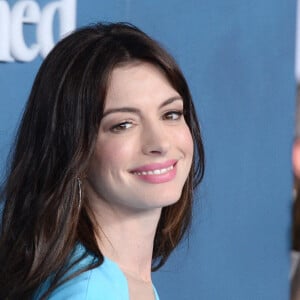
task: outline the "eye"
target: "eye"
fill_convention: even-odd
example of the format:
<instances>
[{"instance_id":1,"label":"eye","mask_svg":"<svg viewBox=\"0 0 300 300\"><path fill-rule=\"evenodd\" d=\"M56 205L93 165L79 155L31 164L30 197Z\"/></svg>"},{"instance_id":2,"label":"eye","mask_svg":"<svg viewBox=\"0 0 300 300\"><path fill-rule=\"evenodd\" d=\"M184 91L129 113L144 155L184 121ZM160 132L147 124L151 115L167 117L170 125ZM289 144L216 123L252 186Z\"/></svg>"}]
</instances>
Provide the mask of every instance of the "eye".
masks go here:
<instances>
[{"instance_id":1,"label":"eye","mask_svg":"<svg viewBox=\"0 0 300 300\"><path fill-rule=\"evenodd\" d=\"M133 125L133 123L129 121L125 121L123 122L122 122L111 127L110 130L111 131L117 133L122 132L120 131L124 131L131 128Z\"/></svg>"},{"instance_id":2,"label":"eye","mask_svg":"<svg viewBox=\"0 0 300 300\"><path fill-rule=\"evenodd\" d=\"M181 118L183 114L183 111L179 111L175 110L177 111L170 111L166 112L163 116L163 120L170 120L170 121L182 119Z\"/></svg>"}]
</instances>

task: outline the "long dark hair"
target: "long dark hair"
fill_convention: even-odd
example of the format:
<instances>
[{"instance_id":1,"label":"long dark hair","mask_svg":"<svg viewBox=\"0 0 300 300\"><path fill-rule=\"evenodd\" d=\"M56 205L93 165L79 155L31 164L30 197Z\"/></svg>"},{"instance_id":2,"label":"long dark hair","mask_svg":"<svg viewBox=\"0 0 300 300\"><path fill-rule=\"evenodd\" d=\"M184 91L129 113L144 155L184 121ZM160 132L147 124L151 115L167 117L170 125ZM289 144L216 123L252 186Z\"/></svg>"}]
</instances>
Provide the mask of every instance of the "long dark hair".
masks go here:
<instances>
[{"instance_id":1,"label":"long dark hair","mask_svg":"<svg viewBox=\"0 0 300 300\"><path fill-rule=\"evenodd\" d=\"M18 132L9 172L2 199L5 203L0 238L0 299L30 299L38 287L51 274L54 278L46 296L57 286L66 270L66 265L76 243L81 242L89 253L93 253L97 261L90 268L102 263L103 257L97 245L95 234L95 223L87 201L79 201L78 179L85 172L93 152L103 112L103 108L111 72L117 65L129 63L136 60L149 62L161 70L174 88L184 99L184 115L194 140L195 152L191 170L184 186L181 198L176 204L163 208L154 242L153 261L153 271L164 264L172 251L179 243L190 224L191 218L193 189L201 182L204 170L204 152L198 122L189 89L182 73L172 57L155 41L133 25L125 23L100 23L79 29L58 43L44 61L36 77Z\"/></svg>"}]
</instances>

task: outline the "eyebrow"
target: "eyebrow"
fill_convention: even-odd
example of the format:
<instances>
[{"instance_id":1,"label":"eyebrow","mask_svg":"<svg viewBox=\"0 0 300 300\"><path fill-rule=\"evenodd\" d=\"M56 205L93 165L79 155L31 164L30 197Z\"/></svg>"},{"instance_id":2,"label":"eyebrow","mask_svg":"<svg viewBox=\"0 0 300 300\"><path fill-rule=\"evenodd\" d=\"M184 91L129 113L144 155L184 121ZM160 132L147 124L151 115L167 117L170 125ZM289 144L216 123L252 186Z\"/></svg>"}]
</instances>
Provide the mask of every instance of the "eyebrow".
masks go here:
<instances>
[{"instance_id":1,"label":"eyebrow","mask_svg":"<svg viewBox=\"0 0 300 300\"><path fill-rule=\"evenodd\" d=\"M140 110L136 108L132 107L122 107L118 108L114 108L106 110L103 114L103 118L108 115L114 113L123 112L127 112L131 113L140 114ZM183 103L183 99L179 96L175 96L170 98L169 98L162 103L159 107L159 109L163 108L163 107L168 105L176 101L182 101Z\"/></svg>"}]
</instances>

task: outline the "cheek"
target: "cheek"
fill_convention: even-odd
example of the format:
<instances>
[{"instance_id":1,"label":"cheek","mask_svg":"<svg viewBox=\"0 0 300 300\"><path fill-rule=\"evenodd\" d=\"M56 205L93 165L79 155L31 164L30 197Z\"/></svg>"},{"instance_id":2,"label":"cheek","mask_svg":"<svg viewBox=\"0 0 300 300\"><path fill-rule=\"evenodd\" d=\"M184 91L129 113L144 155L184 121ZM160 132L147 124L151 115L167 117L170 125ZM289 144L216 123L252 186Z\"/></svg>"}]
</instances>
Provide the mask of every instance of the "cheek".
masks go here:
<instances>
[{"instance_id":1,"label":"cheek","mask_svg":"<svg viewBox=\"0 0 300 300\"><path fill-rule=\"evenodd\" d=\"M187 125L183 127L182 130L178 130L176 133L176 139L178 142L178 144L182 150L183 151L184 151L187 156L193 156L194 146L193 139L190 131Z\"/></svg>"},{"instance_id":2,"label":"cheek","mask_svg":"<svg viewBox=\"0 0 300 300\"><path fill-rule=\"evenodd\" d=\"M127 167L130 162L132 156L134 156L134 148L132 143L127 143L129 142L122 139L111 139L109 140L99 141L97 145L95 157L97 166L100 167L102 172L106 172L110 170L110 172L119 170Z\"/></svg>"},{"instance_id":3,"label":"cheek","mask_svg":"<svg viewBox=\"0 0 300 300\"><path fill-rule=\"evenodd\" d=\"M294 143L293 149L293 153L292 157L293 161L293 166L295 174L299 179L300 177L300 142L298 141Z\"/></svg>"}]
</instances>

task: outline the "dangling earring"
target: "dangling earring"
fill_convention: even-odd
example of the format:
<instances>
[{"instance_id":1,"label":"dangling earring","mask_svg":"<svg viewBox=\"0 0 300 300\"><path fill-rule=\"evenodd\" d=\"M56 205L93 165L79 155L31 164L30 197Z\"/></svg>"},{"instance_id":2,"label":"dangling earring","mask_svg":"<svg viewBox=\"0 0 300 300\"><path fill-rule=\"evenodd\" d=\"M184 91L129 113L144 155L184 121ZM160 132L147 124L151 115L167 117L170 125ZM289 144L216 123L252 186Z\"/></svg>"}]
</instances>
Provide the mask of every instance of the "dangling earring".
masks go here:
<instances>
[{"instance_id":1,"label":"dangling earring","mask_svg":"<svg viewBox=\"0 0 300 300\"><path fill-rule=\"evenodd\" d=\"M78 205L79 209L81 207L82 199L82 182L80 178L78 176L77 179L78 186L79 196L79 201Z\"/></svg>"}]
</instances>

